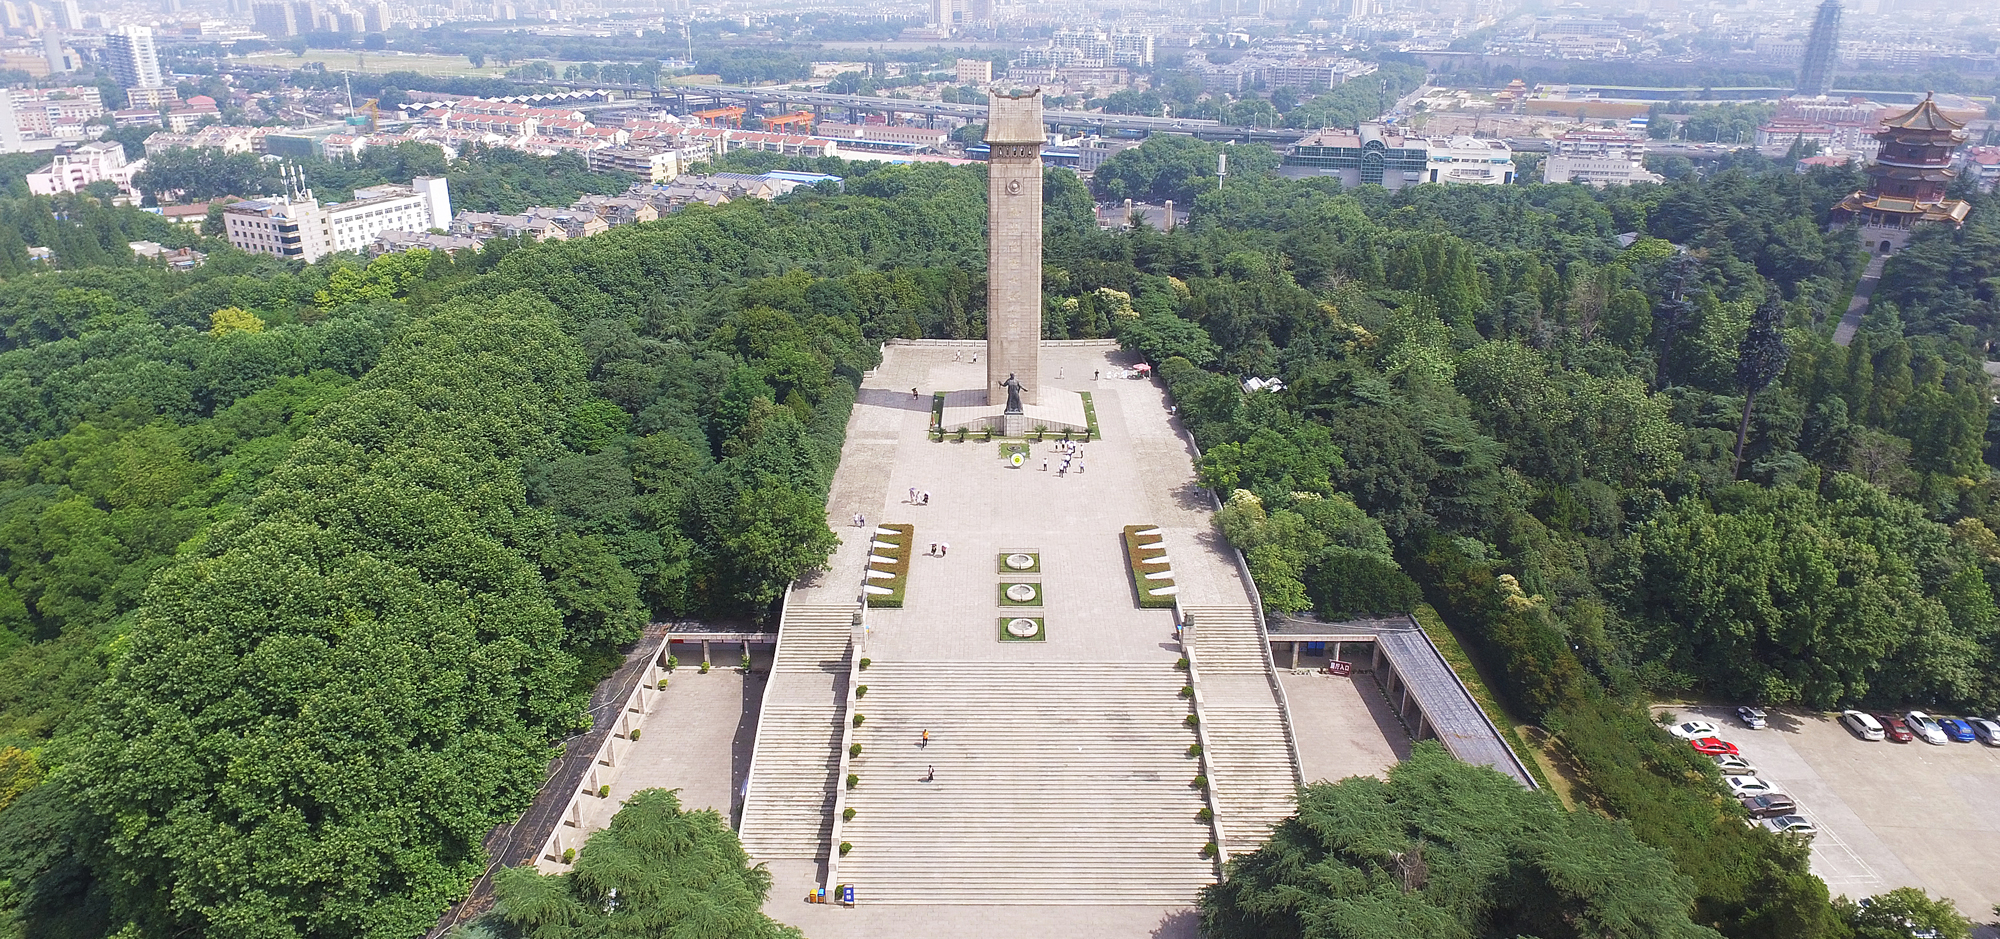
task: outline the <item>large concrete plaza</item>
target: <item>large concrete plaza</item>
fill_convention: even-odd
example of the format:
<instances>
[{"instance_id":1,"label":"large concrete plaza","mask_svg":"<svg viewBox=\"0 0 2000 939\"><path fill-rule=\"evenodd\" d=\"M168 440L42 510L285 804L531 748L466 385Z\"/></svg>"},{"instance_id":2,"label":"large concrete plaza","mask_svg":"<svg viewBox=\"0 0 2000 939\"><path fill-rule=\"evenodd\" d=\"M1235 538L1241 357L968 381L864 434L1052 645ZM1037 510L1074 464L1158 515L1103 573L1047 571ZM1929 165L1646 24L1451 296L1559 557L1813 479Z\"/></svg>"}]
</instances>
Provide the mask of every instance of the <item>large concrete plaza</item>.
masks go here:
<instances>
[{"instance_id":1,"label":"large concrete plaza","mask_svg":"<svg viewBox=\"0 0 2000 939\"><path fill-rule=\"evenodd\" d=\"M927 433L932 392L979 388L987 376L980 343L891 344L882 365L864 382L829 499L828 518L844 541L826 569L794 585L794 603L834 603L859 599L869 540L849 524L858 513L874 524L912 523L917 547L903 609L868 609L866 654L878 663L1103 663L1171 668L1179 655L1171 610L1136 608L1120 535L1124 525L1147 524L1162 528L1183 603L1248 604L1248 592L1212 523L1209 502L1194 480L1193 447L1175 425L1158 382L1098 377L1134 361L1110 344L1046 344L1041 351L1045 402L1052 394L1090 392L1104 439L1083 445L1082 471L1058 472L1062 457L1053 442L1033 443L1026 466L1011 468L995 442L932 441ZM1105 905L867 905L844 909L800 902L825 872L819 864L780 859L770 864L777 882L766 911L820 939L882 935L911 928L956 936L1194 936L1191 888L1178 903L1136 904L1108 896ZM1012 579L1040 582L1044 606L1029 612L1046 620L1044 642L1002 642L997 639L998 582ZM976 770L952 761L979 757L941 739L925 756L942 778ZM998 554L1012 550L1039 554L1040 574L1013 579L998 574ZM871 748L856 764L863 777L891 735L916 733L871 722L857 737ZM967 813L984 811L991 793L963 795ZM1198 825L1188 824L1188 857L1206 836ZM945 557L927 555L931 542L950 544ZM911 503L910 489L929 493L929 504ZM841 868L862 867L859 853Z\"/></svg>"},{"instance_id":2,"label":"large concrete plaza","mask_svg":"<svg viewBox=\"0 0 2000 939\"><path fill-rule=\"evenodd\" d=\"M1746 730L1728 707L1672 708L1673 713L1712 720L1764 777L1795 798L1820 831L1812 843L1812 867L1834 893L1856 899L1911 885L1953 900L1975 923L1992 923L2000 891L2000 749L1973 743L1930 744L1862 741L1844 729L1832 715L1790 710L1772 711L1769 729Z\"/></svg>"}]
</instances>

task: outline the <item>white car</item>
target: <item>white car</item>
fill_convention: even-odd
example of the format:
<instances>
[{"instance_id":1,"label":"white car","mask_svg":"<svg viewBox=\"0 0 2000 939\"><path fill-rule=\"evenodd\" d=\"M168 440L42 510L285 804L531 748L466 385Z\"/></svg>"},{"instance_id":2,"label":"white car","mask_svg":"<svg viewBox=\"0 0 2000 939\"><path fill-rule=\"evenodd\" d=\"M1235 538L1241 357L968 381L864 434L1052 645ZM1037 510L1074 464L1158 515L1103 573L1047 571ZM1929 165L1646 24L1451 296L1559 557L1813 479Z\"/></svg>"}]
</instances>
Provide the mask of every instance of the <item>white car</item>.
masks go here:
<instances>
[{"instance_id":1,"label":"white car","mask_svg":"<svg viewBox=\"0 0 2000 939\"><path fill-rule=\"evenodd\" d=\"M1873 716L1861 711L1848 710L1841 713L1840 721L1851 731L1865 741L1883 741L1886 735L1884 728Z\"/></svg>"},{"instance_id":2,"label":"white car","mask_svg":"<svg viewBox=\"0 0 2000 939\"><path fill-rule=\"evenodd\" d=\"M1723 778L1733 795L1758 795L1774 791L1774 787L1771 783L1756 776L1744 776L1730 775Z\"/></svg>"},{"instance_id":3,"label":"white car","mask_svg":"<svg viewBox=\"0 0 2000 939\"><path fill-rule=\"evenodd\" d=\"M1747 728L1754 730L1765 729L1768 725L1768 714L1763 709L1747 706L1741 706L1735 709L1737 715Z\"/></svg>"},{"instance_id":4,"label":"white car","mask_svg":"<svg viewBox=\"0 0 2000 939\"><path fill-rule=\"evenodd\" d=\"M1809 819L1800 815L1786 815L1762 820L1761 824L1768 830L1781 835L1794 835L1810 838L1817 833L1817 828Z\"/></svg>"},{"instance_id":5,"label":"white car","mask_svg":"<svg viewBox=\"0 0 2000 939\"><path fill-rule=\"evenodd\" d=\"M1713 757L1719 769L1724 775L1747 776L1753 776L1757 773L1755 767L1738 755L1723 754Z\"/></svg>"},{"instance_id":6,"label":"white car","mask_svg":"<svg viewBox=\"0 0 2000 939\"><path fill-rule=\"evenodd\" d=\"M1718 735L1719 729L1714 723L1694 719L1668 728L1669 733L1681 739L1691 740Z\"/></svg>"},{"instance_id":7,"label":"white car","mask_svg":"<svg viewBox=\"0 0 2000 939\"><path fill-rule=\"evenodd\" d=\"M1949 745L1949 741L1943 730L1933 717L1922 711L1909 711L1904 716L1904 720L1914 735L1928 743L1941 746Z\"/></svg>"},{"instance_id":8,"label":"white car","mask_svg":"<svg viewBox=\"0 0 2000 939\"><path fill-rule=\"evenodd\" d=\"M1979 740L1989 746L2000 747L2000 722L1975 718L1966 720Z\"/></svg>"}]
</instances>

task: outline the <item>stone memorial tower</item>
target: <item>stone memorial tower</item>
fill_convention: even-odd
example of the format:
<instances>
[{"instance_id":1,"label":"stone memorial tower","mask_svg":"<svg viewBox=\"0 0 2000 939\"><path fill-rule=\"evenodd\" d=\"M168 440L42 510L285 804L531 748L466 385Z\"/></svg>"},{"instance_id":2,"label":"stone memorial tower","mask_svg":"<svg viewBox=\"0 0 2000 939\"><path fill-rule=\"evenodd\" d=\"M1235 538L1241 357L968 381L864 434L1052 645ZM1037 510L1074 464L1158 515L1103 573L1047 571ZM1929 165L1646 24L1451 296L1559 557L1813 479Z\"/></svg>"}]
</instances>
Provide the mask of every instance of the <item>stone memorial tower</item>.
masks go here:
<instances>
[{"instance_id":1,"label":"stone memorial tower","mask_svg":"<svg viewBox=\"0 0 2000 939\"><path fill-rule=\"evenodd\" d=\"M1019 400L1028 405L1040 401L1039 343L1042 326L1042 148L1044 136L1039 89L992 93L985 139L989 146L989 256L987 326L987 402L1003 401L1001 387L1013 375L1020 381Z\"/></svg>"}]
</instances>

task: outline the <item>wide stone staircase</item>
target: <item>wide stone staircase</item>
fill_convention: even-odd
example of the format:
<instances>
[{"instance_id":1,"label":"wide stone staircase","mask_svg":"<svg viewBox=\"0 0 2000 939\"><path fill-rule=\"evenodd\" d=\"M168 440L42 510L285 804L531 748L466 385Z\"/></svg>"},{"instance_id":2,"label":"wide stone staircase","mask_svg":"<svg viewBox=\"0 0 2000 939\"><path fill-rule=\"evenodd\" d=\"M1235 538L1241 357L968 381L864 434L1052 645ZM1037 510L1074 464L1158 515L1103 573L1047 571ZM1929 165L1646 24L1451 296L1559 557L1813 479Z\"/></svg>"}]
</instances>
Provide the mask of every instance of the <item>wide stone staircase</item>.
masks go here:
<instances>
[{"instance_id":1,"label":"wide stone staircase","mask_svg":"<svg viewBox=\"0 0 2000 939\"><path fill-rule=\"evenodd\" d=\"M1184 618L1193 625L1193 658L1202 688L1201 719L1208 742L1207 749L1218 813L1226 839L1223 847L1229 856L1253 851L1266 840L1272 826L1295 812L1299 776L1282 702L1273 685L1268 649L1254 607L1183 607Z\"/></svg>"},{"instance_id":2,"label":"wide stone staircase","mask_svg":"<svg viewBox=\"0 0 2000 939\"><path fill-rule=\"evenodd\" d=\"M831 825L853 617L856 607L852 604L788 605L782 616L772 670L763 698L739 831L745 849L754 859L825 858Z\"/></svg>"},{"instance_id":3,"label":"wide stone staircase","mask_svg":"<svg viewBox=\"0 0 2000 939\"><path fill-rule=\"evenodd\" d=\"M860 781L845 797L856 816L843 825L842 839L853 848L840 862L838 881L854 884L861 902L874 904L1185 904L1216 877L1214 863L1200 855L1211 829L1197 818L1206 801L1190 784L1201 769L1186 752L1197 737L1184 721L1191 709L1177 694L1186 676L1165 663L876 663L855 678L869 690L855 705L865 721L854 737L864 748L850 768ZM932 735L928 746L918 745L925 729Z\"/></svg>"}]
</instances>

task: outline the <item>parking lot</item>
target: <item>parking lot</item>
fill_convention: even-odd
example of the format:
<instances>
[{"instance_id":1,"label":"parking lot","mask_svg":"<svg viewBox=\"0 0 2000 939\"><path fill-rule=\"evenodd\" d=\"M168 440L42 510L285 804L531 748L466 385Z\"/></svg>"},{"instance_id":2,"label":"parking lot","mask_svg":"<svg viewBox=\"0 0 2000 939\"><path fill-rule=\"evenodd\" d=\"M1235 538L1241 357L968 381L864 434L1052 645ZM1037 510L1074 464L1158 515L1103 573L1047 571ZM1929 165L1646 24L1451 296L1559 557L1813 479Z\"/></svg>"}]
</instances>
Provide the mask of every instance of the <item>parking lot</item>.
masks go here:
<instances>
[{"instance_id":1,"label":"parking lot","mask_svg":"<svg viewBox=\"0 0 2000 939\"><path fill-rule=\"evenodd\" d=\"M1748 730L1728 707L1670 708L1679 720L1706 719L1721 728L1719 736L1735 744L1763 778L1794 798L1820 831L1812 843L1812 867L1834 894L1858 898L1913 885L1951 899L1976 923L1993 923L2000 896L2000 749L1977 743L1867 742L1848 732L1835 715L1773 710L1767 730Z\"/></svg>"}]
</instances>

